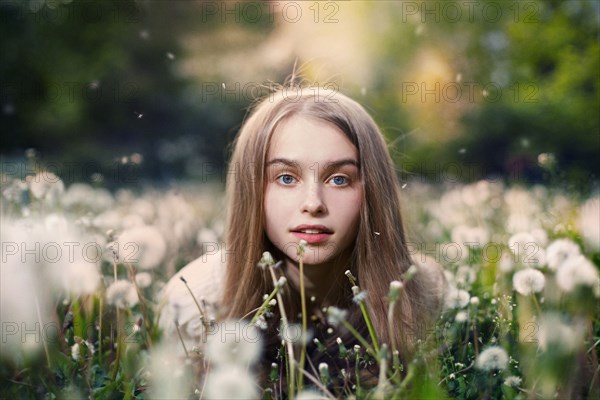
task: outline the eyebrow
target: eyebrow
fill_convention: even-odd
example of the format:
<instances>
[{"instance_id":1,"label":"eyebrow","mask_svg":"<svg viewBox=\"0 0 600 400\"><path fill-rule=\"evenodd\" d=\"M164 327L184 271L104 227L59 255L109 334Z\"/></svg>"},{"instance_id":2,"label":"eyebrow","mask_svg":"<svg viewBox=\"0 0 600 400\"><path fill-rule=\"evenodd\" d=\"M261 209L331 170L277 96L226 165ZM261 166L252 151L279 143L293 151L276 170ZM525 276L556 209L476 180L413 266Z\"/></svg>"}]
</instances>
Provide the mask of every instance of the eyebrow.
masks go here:
<instances>
[{"instance_id":1,"label":"eyebrow","mask_svg":"<svg viewBox=\"0 0 600 400\"><path fill-rule=\"evenodd\" d=\"M353 158L345 158L325 163L326 169L331 170L339 168L346 165L353 165L357 168L360 168L358 162ZM295 168L299 168L300 164L297 162L289 159L283 158L276 158L271 160L266 163L266 168L274 164L283 164Z\"/></svg>"}]
</instances>

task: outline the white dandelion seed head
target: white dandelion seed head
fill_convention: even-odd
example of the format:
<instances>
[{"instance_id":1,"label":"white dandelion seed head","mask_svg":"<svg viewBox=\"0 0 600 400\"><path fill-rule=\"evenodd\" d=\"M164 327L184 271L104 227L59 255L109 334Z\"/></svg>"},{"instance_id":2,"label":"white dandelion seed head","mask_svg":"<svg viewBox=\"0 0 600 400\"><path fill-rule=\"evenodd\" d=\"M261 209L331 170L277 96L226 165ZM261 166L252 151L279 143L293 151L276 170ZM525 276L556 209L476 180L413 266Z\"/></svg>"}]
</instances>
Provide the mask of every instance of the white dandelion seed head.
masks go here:
<instances>
[{"instance_id":1,"label":"white dandelion seed head","mask_svg":"<svg viewBox=\"0 0 600 400\"><path fill-rule=\"evenodd\" d=\"M564 353L572 353L581 345L585 332L585 324L578 320L568 321L556 313L547 313L540 317L537 332L537 340L539 349L543 351L554 351L559 350Z\"/></svg>"},{"instance_id":2,"label":"white dandelion seed head","mask_svg":"<svg viewBox=\"0 0 600 400\"><path fill-rule=\"evenodd\" d=\"M135 280L138 287L143 289L149 287L151 284L153 279L151 274L147 272L140 272L135 275Z\"/></svg>"},{"instance_id":3,"label":"white dandelion seed head","mask_svg":"<svg viewBox=\"0 0 600 400\"><path fill-rule=\"evenodd\" d=\"M468 286L472 284L475 280L477 275L475 268L472 266L466 265L462 265L458 267L455 276L455 282L459 284L464 286Z\"/></svg>"},{"instance_id":4,"label":"white dandelion seed head","mask_svg":"<svg viewBox=\"0 0 600 400\"><path fill-rule=\"evenodd\" d=\"M520 232L516 233L509 238L508 243L509 247L514 254L521 257L525 254L529 254L530 246L535 245L537 246L535 239L531 233L527 232Z\"/></svg>"},{"instance_id":5,"label":"white dandelion seed head","mask_svg":"<svg viewBox=\"0 0 600 400\"><path fill-rule=\"evenodd\" d=\"M155 399L180 399L187 398L192 386L193 378L191 373L191 369L187 368L180 357L181 347L181 343L176 340L166 340L159 343L151 349L149 354L146 360L142 361L144 365L148 365L149 379L149 384L148 397Z\"/></svg>"},{"instance_id":6,"label":"white dandelion seed head","mask_svg":"<svg viewBox=\"0 0 600 400\"><path fill-rule=\"evenodd\" d=\"M527 296L532 294L541 292L545 286L545 278L543 273L538 270L530 268L527 268L516 272L513 276L513 286L516 291L522 295Z\"/></svg>"},{"instance_id":7,"label":"white dandelion seed head","mask_svg":"<svg viewBox=\"0 0 600 400\"><path fill-rule=\"evenodd\" d=\"M466 311L462 310L463 311L460 311L456 314L455 319L456 322L461 323L468 321L468 314Z\"/></svg>"},{"instance_id":8,"label":"white dandelion seed head","mask_svg":"<svg viewBox=\"0 0 600 400\"><path fill-rule=\"evenodd\" d=\"M479 227L472 227L464 225L459 225L452 229L451 237L453 242L461 245L475 247L481 247L489 242L489 232L485 228Z\"/></svg>"},{"instance_id":9,"label":"white dandelion seed head","mask_svg":"<svg viewBox=\"0 0 600 400\"><path fill-rule=\"evenodd\" d=\"M250 324L244 321L227 320L217 324L209 333L205 350L206 357L215 365L222 366L247 365L256 362L261 354L262 348L260 333L256 326Z\"/></svg>"},{"instance_id":10,"label":"white dandelion seed head","mask_svg":"<svg viewBox=\"0 0 600 400\"><path fill-rule=\"evenodd\" d=\"M329 324L333 326L337 326L342 323L342 321L346 320L346 319L348 315L348 311L332 306L331 306L327 308L327 320Z\"/></svg>"},{"instance_id":11,"label":"white dandelion seed head","mask_svg":"<svg viewBox=\"0 0 600 400\"><path fill-rule=\"evenodd\" d=\"M514 257L507 253L508 252L503 252L498 263L498 267L503 273L507 273L512 271L515 267L514 262Z\"/></svg>"},{"instance_id":12,"label":"white dandelion seed head","mask_svg":"<svg viewBox=\"0 0 600 400\"><path fill-rule=\"evenodd\" d=\"M535 228L530 231L530 232L533 237L535 241L540 247L544 248L547 246L548 242L548 236L545 230L541 228Z\"/></svg>"},{"instance_id":13,"label":"white dandelion seed head","mask_svg":"<svg viewBox=\"0 0 600 400\"><path fill-rule=\"evenodd\" d=\"M365 291L359 291L353 295L353 302L358 305L364 302L367 298L367 292ZM359 287L354 286L357 288Z\"/></svg>"},{"instance_id":14,"label":"white dandelion seed head","mask_svg":"<svg viewBox=\"0 0 600 400\"><path fill-rule=\"evenodd\" d=\"M504 381L504 385L511 387L518 387L520 386L522 382L522 378L517 376L508 376Z\"/></svg>"},{"instance_id":15,"label":"white dandelion seed head","mask_svg":"<svg viewBox=\"0 0 600 400\"><path fill-rule=\"evenodd\" d=\"M256 327L262 330L266 330L268 326L267 322L264 316L265 315L260 315L257 319L255 323Z\"/></svg>"},{"instance_id":16,"label":"white dandelion seed head","mask_svg":"<svg viewBox=\"0 0 600 400\"><path fill-rule=\"evenodd\" d=\"M26 178L26 181L29 186L30 191L34 198L51 202L57 201L64 191L64 184L62 180L52 172L42 171L35 175L31 175Z\"/></svg>"},{"instance_id":17,"label":"white dandelion seed head","mask_svg":"<svg viewBox=\"0 0 600 400\"><path fill-rule=\"evenodd\" d=\"M126 309L135 306L139 301L136 289L132 283L126 280L117 280L108 287L106 291L106 299L108 304L116 306L117 308Z\"/></svg>"},{"instance_id":18,"label":"white dandelion seed head","mask_svg":"<svg viewBox=\"0 0 600 400\"><path fill-rule=\"evenodd\" d=\"M67 189L62 197L61 202L67 209L71 209L77 207L90 210L98 213L102 211L110 209L114 203L114 199L111 193L106 188L95 188L88 184L84 183L72 183ZM119 226L110 226L114 228Z\"/></svg>"},{"instance_id":19,"label":"white dandelion seed head","mask_svg":"<svg viewBox=\"0 0 600 400\"><path fill-rule=\"evenodd\" d=\"M470 304L476 306L480 304L480 301L478 297L474 296L470 298Z\"/></svg>"},{"instance_id":20,"label":"white dandelion seed head","mask_svg":"<svg viewBox=\"0 0 600 400\"><path fill-rule=\"evenodd\" d=\"M565 238L555 240L547 247L546 252L547 264L550 269L555 271L561 267L565 262L572 257L580 255L580 248L575 242L570 239Z\"/></svg>"},{"instance_id":21,"label":"white dandelion seed head","mask_svg":"<svg viewBox=\"0 0 600 400\"><path fill-rule=\"evenodd\" d=\"M131 263L136 265L141 269L146 270L156 268L163 260L166 254L167 246L164 237L155 226L137 226L126 230L119 236L117 241L119 245L119 261L125 263Z\"/></svg>"},{"instance_id":22,"label":"white dandelion seed head","mask_svg":"<svg viewBox=\"0 0 600 400\"><path fill-rule=\"evenodd\" d=\"M582 254L568 258L556 272L556 283L561 290L567 293L573 291L577 285L589 286L593 286L597 284L599 278L598 271L594 264L584 256Z\"/></svg>"},{"instance_id":23,"label":"white dandelion seed head","mask_svg":"<svg viewBox=\"0 0 600 400\"><path fill-rule=\"evenodd\" d=\"M476 368L487 371L496 370L502 370L506 368L509 360L507 352L502 348L497 346L489 347L480 353L476 360L475 364Z\"/></svg>"},{"instance_id":24,"label":"white dandelion seed head","mask_svg":"<svg viewBox=\"0 0 600 400\"><path fill-rule=\"evenodd\" d=\"M80 344L78 343L76 343L71 346L71 358L76 361L79 361L81 357L80 348Z\"/></svg>"},{"instance_id":25,"label":"white dandelion seed head","mask_svg":"<svg viewBox=\"0 0 600 400\"><path fill-rule=\"evenodd\" d=\"M585 245L591 249L596 251L600 250L600 196L592 197L584 203L579 210L578 227L584 240Z\"/></svg>"},{"instance_id":26,"label":"white dandelion seed head","mask_svg":"<svg viewBox=\"0 0 600 400\"><path fill-rule=\"evenodd\" d=\"M453 287L448 290L445 295L444 304L445 309L457 309L464 308L468 304L470 300L470 296L468 292L464 290Z\"/></svg>"}]
</instances>

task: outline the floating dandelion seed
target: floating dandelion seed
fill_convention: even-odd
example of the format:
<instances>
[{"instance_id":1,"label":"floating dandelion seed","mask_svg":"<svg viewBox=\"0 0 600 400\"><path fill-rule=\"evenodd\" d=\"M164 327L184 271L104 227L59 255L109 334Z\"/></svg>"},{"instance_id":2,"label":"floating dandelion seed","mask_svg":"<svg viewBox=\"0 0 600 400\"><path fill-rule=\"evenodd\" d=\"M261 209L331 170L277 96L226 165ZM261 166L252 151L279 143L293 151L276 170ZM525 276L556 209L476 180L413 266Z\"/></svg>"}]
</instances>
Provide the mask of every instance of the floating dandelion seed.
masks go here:
<instances>
[{"instance_id":1,"label":"floating dandelion seed","mask_svg":"<svg viewBox=\"0 0 600 400\"><path fill-rule=\"evenodd\" d=\"M175 58L174 54L170 52L167 52L166 54L167 58L171 59L169 60L174 60Z\"/></svg>"},{"instance_id":2,"label":"floating dandelion seed","mask_svg":"<svg viewBox=\"0 0 600 400\"><path fill-rule=\"evenodd\" d=\"M407 183L405 183L400 187L403 189L407 187Z\"/></svg>"},{"instance_id":3,"label":"floating dandelion seed","mask_svg":"<svg viewBox=\"0 0 600 400\"><path fill-rule=\"evenodd\" d=\"M224 82L222 84L222 88L225 89L226 89L226 86Z\"/></svg>"},{"instance_id":4,"label":"floating dandelion seed","mask_svg":"<svg viewBox=\"0 0 600 400\"><path fill-rule=\"evenodd\" d=\"M134 113L137 117L137 119L141 119L142 118L144 114L142 113L134 112Z\"/></svg>"}]
</instances>

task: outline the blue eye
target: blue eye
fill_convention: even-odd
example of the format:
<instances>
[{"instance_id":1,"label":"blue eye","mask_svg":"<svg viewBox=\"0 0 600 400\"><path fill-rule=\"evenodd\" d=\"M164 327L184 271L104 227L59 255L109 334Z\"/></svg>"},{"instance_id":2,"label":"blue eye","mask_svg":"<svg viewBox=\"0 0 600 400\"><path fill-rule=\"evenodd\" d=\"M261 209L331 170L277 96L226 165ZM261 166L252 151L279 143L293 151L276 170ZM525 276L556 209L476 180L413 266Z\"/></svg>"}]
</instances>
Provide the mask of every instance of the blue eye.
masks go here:
<instances>
[{"instance_id":1,"label":"blue eye","mask_svg":"<svg viewBox=\"0 0 600 400\"><path fill-rule=\"evenodd\" d=\"M343 176L335 176L331 179L331 183L332 181L334 185L339 186L345 185L349 183L349 179Z\"/></svg>"},{"instance_id":2,"label":"blue eye","mask_svg":"<svg viewBox=\"0 0 600 400\"><path fill-rule=\"evenodd\" d=\"M279 176L277 179L278 182L283 184L286 185L290 185L295 182L295 178L290 175L286 174Z\"/></svg>"}]
</instances>

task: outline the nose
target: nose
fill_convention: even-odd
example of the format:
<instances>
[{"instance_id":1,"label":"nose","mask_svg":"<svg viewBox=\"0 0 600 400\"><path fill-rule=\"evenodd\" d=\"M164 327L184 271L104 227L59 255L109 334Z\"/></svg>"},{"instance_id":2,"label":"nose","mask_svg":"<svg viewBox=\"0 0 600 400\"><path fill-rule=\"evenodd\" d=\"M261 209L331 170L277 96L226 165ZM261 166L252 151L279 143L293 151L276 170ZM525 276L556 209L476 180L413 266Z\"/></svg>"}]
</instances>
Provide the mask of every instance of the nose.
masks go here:
<instances>
[{"instance_id":1,"label":"nose","mask_svg":"<svg viewBox=\"0 0 600 400\"><path fill-rule=\"evenodd\" d=\"M301 207L303 213L307 213L313 215L318 215L327 213L327 208L323 197L322 188L316 183L311 184L313 185L308 185L306 192L305 192Z\"/></svg>"}]
</instances>

